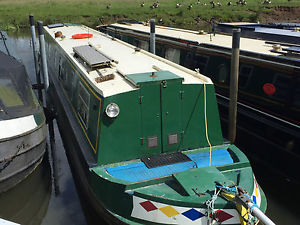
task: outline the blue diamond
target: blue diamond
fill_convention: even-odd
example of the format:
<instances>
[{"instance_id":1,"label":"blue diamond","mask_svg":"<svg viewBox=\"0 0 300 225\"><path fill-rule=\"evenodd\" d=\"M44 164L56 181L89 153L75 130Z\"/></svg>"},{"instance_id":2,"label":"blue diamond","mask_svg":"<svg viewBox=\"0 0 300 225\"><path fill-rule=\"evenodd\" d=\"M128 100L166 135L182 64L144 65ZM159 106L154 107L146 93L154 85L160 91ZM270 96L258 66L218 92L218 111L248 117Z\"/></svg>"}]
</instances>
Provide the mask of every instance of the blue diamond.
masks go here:
<instances>
[{"instance_id":1,"label":"blue diamond","mask_svg":"<svg viewBox=\"0 0 300 225\"><path fill-rule=\"evenodd\" d=\"M186 217L193 221L194 221L204 216L205 216L205 215L194 209L191 209L183 213L182 214Z\"/></svg>"},{"instance_id":2,"label":"blue diamond","mask_svg":"<svg viewBox=\"0 0 300 225\"><path fill-rule=\"evenodd\" d=\"M253 195L252 198L253 198L253 202L256 204L257 203L256 196Z\"/></svg>"}]
</instances>

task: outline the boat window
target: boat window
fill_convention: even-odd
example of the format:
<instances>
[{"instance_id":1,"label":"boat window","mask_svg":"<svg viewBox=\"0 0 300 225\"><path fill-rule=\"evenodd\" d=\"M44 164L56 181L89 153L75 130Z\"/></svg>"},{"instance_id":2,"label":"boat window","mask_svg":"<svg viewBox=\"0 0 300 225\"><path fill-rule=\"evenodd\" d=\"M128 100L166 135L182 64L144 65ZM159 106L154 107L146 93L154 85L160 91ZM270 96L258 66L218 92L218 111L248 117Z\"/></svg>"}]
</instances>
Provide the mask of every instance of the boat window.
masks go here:
<instances>
[{"instance_id":1,"label":"boat window","mask_svg":"<svg viewBox=\"0 0 300 225\"><path fill-rule=\"evenodd\" d=\"M194 65L193 67L195 68L199 68L200 69L200 73L205 73L206 66L208 62L209 58L209 57L205 55L195 54L194 59L193 57Z\"/></svg>"},{"instance_id":2,"label":"boat window","mask_svg":"<svg viewBox=\"0 0 300 225\"><path fill-rule=\"evenodd\" d=\"M222 64L218 66L218 70L217 77L216 81L220 83L225 83L227 79L228 75L228 70L226 65L224 64Z\"/></svg>"},{"instance_id":3,"label":"boat window","mask_svg":"<svg viewBox=\"0 0 300 225\"><path fill-rule=\"evenodd\" d=\"M298 79L296 83L295 89L294 96L293 104L299 107L300 107L300 79Z\"/></svg>"},{"instance_id":4,"label":"boat window","mask_svg":"<svg viewBox=\"0 0 300 225\"><path fill-rule=\"evenodd\" d=\"M58 78L63 81L67 80L66 79L66 62L62 57L60 60L59 67L60 65L59 71Z\"/></svg>"},{"instance_id":5,"label":"boat window","mask_svg":"<svg viewBox=\"0 0 300 225\"><path fill-rule=\"evenodd\" d=\"M34 99L34 94L31 87L24 65L19 65L15 64L7 70L6 68L0 68L0 118L15 118L21 115L23 116L31 114L37 110L37 103Z\"/></svg>"},{"instance_id":6,"label":"boat window","mask_svg":"<svg viewBox=\"0 0 300 225\"><path fill-rule=\"evenodd\" d=\"M164 57L165 53L165 49L163 45L162 44L158 44L157 42L156 47L156 55L161 56L159 57Z\"/></svg>"},{"instance_id":7,"label":"boat window","mask_svg":"<svg viewBox=\"0 0 300 225\"><path fill-rule=\"evenodd\" d=\"M179 64L180 62L180 50L178 49L168 47L167 49L166 47L165 58L175 63Z\"/></svg>"},{"instance_id":8,"label":"boat window","mask_svg":"<svg viewBox=\"0 0 300 225\"><path fill-rule=\"evenodd\" d=\"M86 128L87 128L89 115L89 108L90 96L88 92L81 82L79 86L78 104L78 114L83 123L85 127Z\"/></svg>"},{"instance_id":9,"label":"boat window","mask_svg":"<svg viewBox=\"0 0 300 225\"><path fill-rule=\"evenodd\" d=\"M122 35L122 40L130 44L134 45L135 44L135 40L137 40L133 37L127 36L126 35Z\"/></svg>"},{"instance_id":10,"label":"boat window","mask_svg":"<svg viewBox=\"0 0 300 225\"><path fill-rule=\"evenodd\" d=\"M247 87L248 84L252 75L253 71L253 67L251 66L246 65L242 65L240 68L239 75L239 86L240 88L244 88Z\"/></svg>"},{"instance_id":11,"label":"boat window","mask_svg":"<svg viewBox=\"0 0 300 225\"><path fill-rule=\"evenodd\" d=\"M7 77L2 77L1 75L0 82L0 98L5 107L10 107L23 106L24 104L14 85L11 79Z\"/></svg>"},{"instance_id":12,"label":"boat window","mask_svg":"<svg viewBox=\"0 0 300 225\"><path fill-rule=\"evenodd\" d=\"M183 65L188 68L193 69L194 69L193 60L192 61L193 57L193 52L188 51L184 51L184 54L182 54L182 61L184 62Z\"/></svg>"},{"instance_id":13,"label":"boat window","mask_svg":"<svg viewBox=\"0 0 300 225\"><path fill-rule=\"evenodd\" d=\"M138 48L142 49L146 51L149 51L149 42L148 41L140 40L137 47L140 47Z\"/></svg>"},{"instance_id":14,"label":"boat window","mask_svg":"<svg viewBox=\"0 0 300 225\"><path fill-rule=\"evenodd\" d=\"M290 88L290 77L282 75L283 74L275 74L273 82L274 87L275 85L276 90L274 94L275 95L269 96L272 98L280 100L286 100L288 96Z\"/></svg>"}]
</instances>

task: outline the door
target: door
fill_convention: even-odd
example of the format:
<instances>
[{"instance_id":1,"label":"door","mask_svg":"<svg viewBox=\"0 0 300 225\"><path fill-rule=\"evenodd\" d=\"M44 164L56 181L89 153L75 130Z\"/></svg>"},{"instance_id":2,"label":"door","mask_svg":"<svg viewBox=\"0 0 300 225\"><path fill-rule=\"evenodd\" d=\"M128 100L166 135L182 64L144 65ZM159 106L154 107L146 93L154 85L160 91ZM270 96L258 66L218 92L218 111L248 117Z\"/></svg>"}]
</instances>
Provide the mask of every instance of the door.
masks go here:
<instances>
[{"instance_id":1,"label":"door","mask_svg":"<svg viewBox=\"0 0 300 225\"><path fill-rule=\"evenodd\" d=\"M178 80L166 80L161 82L160 89L161 95L160 93L161 101L161 119L162 141L162 152L174 152L178 151L178 148L181 140L182 134L181 132L182 130L182 81L177 79Z\"/></svg>"},{"instance_id":2,"label":"door","mask_svg":"<svg viewBox=\"0 0 300 225\"><path fill-rule=\"evenodd\" d=\"M141 141L143 146L143 150L147 152L151 151L151 155L162 153L173 152L177 152L181 140L182 122L182 106L181 99L182 79L177 79L175 80L163 80L144 84L140 89L140 95L139 99L141 107L142 129L142 136Z\"/></svg>"}]
</instances>

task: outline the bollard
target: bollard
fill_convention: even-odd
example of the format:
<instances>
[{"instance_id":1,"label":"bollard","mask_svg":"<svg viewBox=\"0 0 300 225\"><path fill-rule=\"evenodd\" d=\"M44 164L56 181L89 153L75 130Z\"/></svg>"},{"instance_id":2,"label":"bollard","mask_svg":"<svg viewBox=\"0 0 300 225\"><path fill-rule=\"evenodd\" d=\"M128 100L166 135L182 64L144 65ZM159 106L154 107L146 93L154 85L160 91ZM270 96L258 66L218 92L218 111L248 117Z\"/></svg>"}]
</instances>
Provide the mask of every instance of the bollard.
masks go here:
<instances>
[{"instance_id":1,"label":"bollard","mask_svg":"<svg viewBox=\"0 0 300 225\"><path fill-rule=\"evenodd\" d=\"M38 97L39 101L43 101L42 95L41 84L41 79L38 66L38 60L36 46L36 35L35 30L34 19L33 15L29 15L29 19L31 30L32 42L33 54L35 67L36 77L36 81L38 85Z\"/></svg>"},{"instance_id":2,"label":"bollard","mask_svg":"<svg viewBox=\"0 0 300 225\"><path fill-rule=\"evenodd\" d=\"M150 21L150 52L154 54L155 54L155 21L156 20L152 19Z\"/></svg>"},{"instance_id":3,"label":"bollard","mask_svg":"<svg viewBox=\"0 0 300 225\"><path fill-rule=\"evenodd\" d=\"M228 133L228 138L231 144L234 143L236 136L236 131L237 109L237 104L238 88L238 84L239 62L240 40L240 34L241 30L239 29L233 29L232 50L231 63L230 84L230 93L229 112Z\"/></svg>"},{"instance_id":4,"label":"bollard","mask_svg":"<svg viewBox=\"0 0 300 225\"><path fill-rule=\"evenodd\" d=\"M40 50L42 63L42 68L44 79L44 86L46 92L49 86L49 81L47 65L46 57L45 44L43 28L43 22L41 21L39 21L37 22L38 26L38 30L40 46Z\"/></svg>"}]
</instances>

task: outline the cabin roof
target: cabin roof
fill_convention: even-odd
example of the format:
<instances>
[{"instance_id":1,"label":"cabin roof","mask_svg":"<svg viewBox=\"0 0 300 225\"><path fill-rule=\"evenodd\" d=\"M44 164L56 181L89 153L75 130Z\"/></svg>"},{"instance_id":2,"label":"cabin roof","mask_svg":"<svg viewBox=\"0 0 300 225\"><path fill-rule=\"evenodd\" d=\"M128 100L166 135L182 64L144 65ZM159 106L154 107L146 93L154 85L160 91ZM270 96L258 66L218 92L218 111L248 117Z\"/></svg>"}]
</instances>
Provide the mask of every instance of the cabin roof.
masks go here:
<instances>
[{"instance_id":1,"label":"cabin roof","mask_svg":"<svg viewBox=\"0 0 300 225\"><path fill-rule=\"evenodd\" d=\"M227 48L232 48L232 35L225 35L216 33L215 36L206 33L204 34L200 34L196 31L168 27L160 26L155 26L155 33L158 35L181 39L186 40L198 42L200 44L207 44L221 46ZM251 52L276 56L283 55L278 52L274 52L273 44L267 44L264 40L260 40L240 37L240 50ZM149 33L151 28L147 25L141 24L121 24L115 23L110 25L113 26L137 31Z\"/></svg>"},{"instance_id":2,"label":"cabin roof","mask_svg":"<svg viewBox=\"0 0 300 225\"><path fill-rule=\"evenodd\" d=\"M198 73L198 72L187 69L167 60L152 54L121 41L110 37L97 31L82 25L76 25L72 26L66 26L49 28L45 25L44 29L53 39L66 53L68 57L79 69L89 83L104 97L110 96L137 89L137 87L127 80L125 75L149 72L149 73L161 71L169 71L178 76L183 78L183 83L200 83L212 83L210 79ZM75 54L73 48L85 45L95 48L102 55L111 60L111 67L94 69L92 68L88 69L84 64L74 57ZM93 38L79 39L73 39L72 35L83 33L93 34ZM104 76L113 74L114 78L112 79L97 83L96 81L100 74ZM64 38L55 38L55 33L59 31L66 37ZM84 57L89 57L83 51Z\"/></svg>"}]
</instances>

